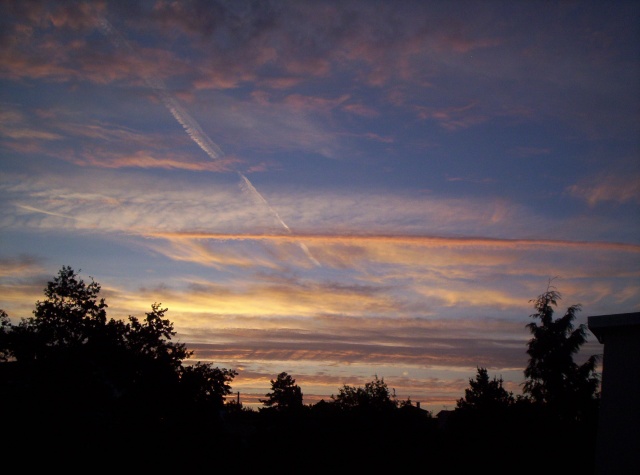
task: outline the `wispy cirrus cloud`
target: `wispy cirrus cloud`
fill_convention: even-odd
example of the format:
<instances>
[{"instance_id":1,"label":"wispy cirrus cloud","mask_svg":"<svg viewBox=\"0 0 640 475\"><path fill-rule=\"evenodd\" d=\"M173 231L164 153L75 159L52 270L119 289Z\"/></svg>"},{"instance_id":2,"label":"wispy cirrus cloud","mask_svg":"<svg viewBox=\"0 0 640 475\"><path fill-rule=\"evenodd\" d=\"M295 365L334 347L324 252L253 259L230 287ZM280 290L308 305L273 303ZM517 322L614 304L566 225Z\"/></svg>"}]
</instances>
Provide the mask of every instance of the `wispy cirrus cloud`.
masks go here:
<instances>
[{"instance_id":1,"label":"wispy cirrus cloud","mask_svg":"<svg viewBox=\"0 0 640 475\"><path fill-rule=\"evenodd\" d=\"M94 149L89 152L79 155L61 153L61 158L81 166L87 166L120 169L119 168L178 169L191 171L214 172L228 172L232 159L214 162L210 161L203 162L195 161L189 156L169 152L159 153L150 153L146 151L139 151L128 154L113 151L109 149Z\"/></svg>"},{"instance_id":2,"label":"wispy cirrus cloud","mask_svg":"<svg viewBox=\"0 0 640 475\"><path fill-rule=\"evenodd\" d=\"M608 202L612 202L622 204L631 202L636 204L640 203L640 175L633 173L632 174L604 175L599 175L582 181L582 182L569 186L567 190L570 194L580 199L585 200L591 206L595 206L601 203Z\"/></svg>"},{"instance_id":3,"label":"wispy cirrus cloud","mask_svg":"<svg viewBox=\"0 0 640 475\"><path fill-rule=\"evenodd\" d=\"M2 73L11 77L48 78L55 81L82 79L104 84L118 80L141 81L143 77L183 76L196 89L230 90L249 84L271 84L278 87L292 87L332 73L365 78L364 86L423 87L426 83L437 87L438 97L456 97L463 110L457 111L424 103L420 113L439 120L451 130L480 124L491 118L524 110L537 111L538 118L549 113L563 114L569 101L576 103L577 95L586 90L603 90L604 83L586 74L595 65L616 75L611 59L619 44L602 42L588 54L583 45L594 43L597 33L577 27L570 42L563 41L561 50L545 48L566 28L561 17L548 17L530 6L512 13L517 17L527 18L532 27L543 26L547 34L538 36L533 46L525 32L510 31L505 25L496 29L492 11L476 5L467 5L478 22L454 21L445 6L408 4L401 7L378 4L348 3L340 7L292 2L286 8L266 2L259 6L204 8L191 4L159 3L148 12L147 22L138 27L149 33L154 25L173 36L185 35L192 50L207 59L189 64L159 48L140 48L142 54L135 58L122 51L116 53L104 43L82 41L70 34L95 28L98 15L109 15L109 4L85 3L54 7L33 6L12 10L13 32L33 44L37 31L55 27L62 35L50 35L35 48L23 49L20 41L6 35ZM493 96L478 95L479 85L499 77L511 84L525 81L533 83L531 99L519 97L513 87L499 88ZM544 103L557 102L559 107L542 108L536 98L545 97L545 85L563 83L580 71L581 87L562 97L548 96ZM451 89L445 79L452 72L465 77L469 87ZM205 56L206 50L224 38L221 54ZM564 120L585 122L581 117L565 113ZM549 61L547 51L553 51L562 61ZM467 112L464 105L478 103L478 110ZM616 109L607 107L608 124ZM432 81L438 76L445 77L444 82ZM340 91L334 98L343 97L346 91ZM224 21L217 13L224 10ZM573 74L562 73L569 67ZM503 61L506 54L513 61ZM468 91L461 98L460 90ZM495 27L488 31L487 23Z\"/></svg>"},{"instance_id":4,"label":"wispy cirrus cloud","mask_svg":"<svg viewBox=\"0 0 640 475\"><path fill-rule=\"evenodd\" d=\"M178 128L173 134L148 134L125 126L98 121L87 123L77 123L73 111L60 109L44 111L35 111L30 114L9 107L0 114L0 136L4 136L3 145L18 153L37 153L54 157L77 165L104 168L137 168L178 169L211 172L229 172L238 161L234 156L224 156L215 161L205 159L188 148L190 144ZM177 147L185 149L181 152L176 151Z\"/></svg>"},{"instance_id":5,"label":"wispy cirrus cloud","mask_svg":"<svg viewBox=\"0 0 640 475\"><path fill-rule=\"evenodd\" d=\"M34 123L30 121L26 113L16 108L3 103L0 113L0 136L4 137L13 141L26 141L43 142L60 140L64 137L59 133L50 129L48 130L41 124ZM6 139L2 142L6 142Z\"/></svg>"},{"instance_id":6,"label":"wispy cirrus cloud","mask_svg":"<svg viewBox=\"0 0 640 475\"><path fill-rule=\"evenodd\" d=\"M20 275L27 275L36 272L41 272L42 270L40 259L32 255L23 255L16 257L6 257L0 258L0 278L14 277Z\"/></svg>"},{"instance_id":7,"label":"wispy cirrus cloud","mask_svg":"<svg viewBox=\"0 0 640 475\"><path fill-rule=\"evenodd\" d=\"M205 181L198 185L183 186L182 180L177 178L136 178L135 184L116 169L110 174L96 176L97 170L87 168L77 173L48 177L45 182L36 176L28 178L6 174L1 189L6 203L13 202L52 213L73 216L100 229L153 235L164 232L176 234L170 239L197 239L200 232L203 239L215 240L217 234L230 241L236 233L259 239L258 234L279 234L277 224L266 211L239 192L235 179L229 183L219 182L213 187ZM504 200L451 198L383 193L335 193L331 190L308 192L266 189L271 204L299 235L309 235L310 245L317 241L314 235L345 236L334 241L333 245L346 247L356 242L367 243L367 236L388 236L389 244L395 239L405 239L397 245L411 247L411 235L418 241L423 236L463 236L467 239L500 237L504 243L513 242L513 246L526 249L536 242L587 242L608 241L599 238L589 221L579 216L574 222L555 222L553 217L529 215L526 208ZM144 155L107 154L104 163L96 163L100 168L122 166L181 168L196 170L208 170L205 161L179 163L179 157L148 157ZM384 240L377 238L368 240L370 252L377 252L375 246ZM56 227L55 221L46 219L39 224ZM531 229L541 230L531 239ZM102 158L98 148L95 160ZM532 228L532 220L539 224Z\"/></svg>"}]
</instances>

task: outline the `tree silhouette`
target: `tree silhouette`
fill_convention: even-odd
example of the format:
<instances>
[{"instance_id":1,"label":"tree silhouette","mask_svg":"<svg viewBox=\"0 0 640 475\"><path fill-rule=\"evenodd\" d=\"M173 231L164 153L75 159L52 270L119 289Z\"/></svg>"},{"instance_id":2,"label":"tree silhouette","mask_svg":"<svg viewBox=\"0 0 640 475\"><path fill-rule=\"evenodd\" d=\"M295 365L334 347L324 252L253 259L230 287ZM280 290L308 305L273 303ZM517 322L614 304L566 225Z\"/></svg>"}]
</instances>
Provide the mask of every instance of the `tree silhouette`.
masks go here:
<instances>
[{"instance_id":1,"label":"tree silhouette","mask_svg":"<svg viewBox=\"0 0 640 475\"><path fill-rule=\"evenodd\" d=\"M583 412L591 410L599 399L599 377L595 370L598 359L597 355L590 356L584 364L578 365L574 362L573 357L587 340L587 326L582 324L575 328L573 322L581 308L579 304L568 307L564 316L553 320L554 309L562 295L550 285L546 291L533 301L536 312L529 317L540 320L540 324L535 322L529 323L527 327L533 336L528 343L527 353L530 357L524 373L526 378L523 389L524 394L530 396L535 403L542 404L562 417L579 418L583 417Z\"/></svg>"},{"instance_id":2,"label":"tree silhouette","mask_svg":"<svg viewBox=\"0 0 640 475\"><path fill-rule=\"evenodd\" d=\"M259 400L266 408L270 408L279 411L292 411L301 409L303 406L303 395L300 387L296 384L294 379L285 372L281 372L275 380L271 380L271 386L272 392L266 393L266 399Z\"/></svg>"},{"instance_id":3,"label":"tree silhouette","mask_svg":"<svg viewBox=\"0 0 640 475\"><path fill-rule=\"evenodd\" d=\"M429 413L412 404L410 399L400 403L383 378L376 377L362 387L344 385L330 401L304 407L302 390L286 371L275 377L259 411L244 410L239 402L224 403L237 372L200 362L185 363L194 353L172 339L176 334L160 303L154 303L142 319L130 315L127 321L107 318L107 306L95 281L84 283L70 267L63 267L45 289L45 299L37 302L32 316L12 325L7 313L0 309L0 399L3 403L3 428L10 440L2 447L13 456L25 447L24 455L48 453L56 455L45 460L63 460L86 469L86 457L122 467L132 457L166 471L166 454L182 446L190 447L191 459L179 461L195 468L231 467L249 452L256 466L243 459L244 466L262 469L265 457L284 456L290 465L305 464L312 458L317 471L329 471L344 460L351 460L359 471L381 470L379 453L401 454L405 461L423 462L428 451L431 469L452 474L477 469L477 463L498 445L506 471L527 460L520 473L540 473L552 458L557 472L588 473L593 464L599 377L594 372L596 356L579 366L572 359L587 338L584 324L574 329L573 322L580 305L570 306L564 317L554 321L552 312L561 295L551 287L534 301L538 321L526 325L533 335L526 348L530 359L525 372L524 396L515 397L504 389L502 378L490 378L486 368L480 367L444 427ZM531 456L531 447L543 443L545 457ZM212 446L224 455L210 459ZM122 451L113 449L115 440Z\"/></svg>"},{"instance_id":4,"label":"tree silhouette","mask_svg":"<svg viewBox=\"0 0 640 475\"><path fill-rule=\"evenodd\" d=\"M11 330L11 323L7 313L3 310L0 309L0 362L5 362L12 357L12 352L9 346L9 333Z\"/></svg>"},{"instance_id":5,"label":"tree silhouette","mask_svg":"<svg viewBox=\"0 0 640 475\"><path fill-rule=\"evenodd\" d=\"M205 420L213 422L230 390L230 383L237 373L231 370L215 368L208 364L182 365L193 354L183 344L171 341L175 334L172 323L164 316L167 310L158 303L153 304L142 320L130 315L127 322L107 318L105 300L99 299L100 285L92 280L87 285L70 266L63 267L45 289L45 299L37 302L32 318L22 318L18 325L11 325L5 312L0 311L0 371L3 402L14 409L5 420L7 430L37 432L42 437L48 434L49 444L65 443L70 446L94 448L112 436L138 444L171 433L173 440L188 433L173 433L173 429L190 421Z\"/></svg>"},{"instance_id":6,"label":"tree silhouette","mask_svg":"<svg viewBox=\"0 0 640 475\"><path fill-rule=\"evenodd\" d=\"M184 366L181 371L181 384L189 398L199 404L204 404L208 406L214 407L219 410L223 408L226 396L232 393L230 383L238 374L236 370L221 369L209 363L196 362L195 365L188 366Z\"/></svg>"},{"instance_id":7,"label":"tree silhouette","mask_svg":"<svg viewBox=\"0 0 640 475\"><path fill-rule=\"evenodd\" d=\"M379 378L376 374L373 381L366 383L364 387L355 387L347 385L343 385L336 396L332 395L331 398L336 406L343 410L360 409L380 411L384 411L397 408L398 404L395 398L395 392L392 394L383 378Z\"/></svg>"},{"instance_id":8,"label":"tree silhouette","mask_svg":"<svg viewBox=\"0 0 640 475\"><path fill-rule=\"evenodd\" d=\"M98 300L100 285L92 280L87 286L70 267L63 267L55 278L49 282L44 290L45 301L37 301L33 317L21 320L18 326L13 329L10 341L15 344L10 348L16 360L24 362L42 360L67 352L72 352L85 345L91 344L100 337L101 331L106 325L106 304L103 299Z\"/></svg>"},{"instance_id":9,"label":"tree silhouette","mask_svg":"<svg viewBox=\"0 0 640 475\"><path fill-rule=\"evenodd\" d=\"M465 397L457 401L457 409L465 410L494 411L503 409L513 404L515 400L513 394L507 391L503 387L503 379L494 377L493 380L490 380L487 369L479 367L477 371L476 379L469 379L470 388L465 389Z\"/></svg>"}]
</instances>

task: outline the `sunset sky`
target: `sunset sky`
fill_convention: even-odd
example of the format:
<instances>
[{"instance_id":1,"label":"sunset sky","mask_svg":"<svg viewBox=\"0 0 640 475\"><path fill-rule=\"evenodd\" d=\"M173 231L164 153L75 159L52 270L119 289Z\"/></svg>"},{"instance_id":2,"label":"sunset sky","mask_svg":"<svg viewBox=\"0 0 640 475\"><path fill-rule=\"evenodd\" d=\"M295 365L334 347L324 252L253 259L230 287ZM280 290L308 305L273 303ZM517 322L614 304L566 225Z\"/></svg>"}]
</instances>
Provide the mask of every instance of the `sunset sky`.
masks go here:
<instances>
[{"instance_id":1,"label":"sunset sky","mask_svg":"<svg viewBox=\"0 0 640 475\"><path fill-rule=\"evenodd\" d=\"M620 1L203 1L4 1L0 7L0 304L14 321L30 316L47 283L64 265L101 284L111 318L143 317L155 301L163 304L181 342L196 352L191 359L238 371L231 388L251 407L271 389L270 380L285 370L297 381L308 405L337 394L342 385L361 386L379 376L403 400L410 399L433 412L453 408L480 366L504 380L506 389L521 394L533 300L551 284L562 294L556 317L573 304L582 304L577 323L586 323L588 316L640 311L640 3ZM577 360L603 351L592 333Z\"/></svg>"}]
</instances>

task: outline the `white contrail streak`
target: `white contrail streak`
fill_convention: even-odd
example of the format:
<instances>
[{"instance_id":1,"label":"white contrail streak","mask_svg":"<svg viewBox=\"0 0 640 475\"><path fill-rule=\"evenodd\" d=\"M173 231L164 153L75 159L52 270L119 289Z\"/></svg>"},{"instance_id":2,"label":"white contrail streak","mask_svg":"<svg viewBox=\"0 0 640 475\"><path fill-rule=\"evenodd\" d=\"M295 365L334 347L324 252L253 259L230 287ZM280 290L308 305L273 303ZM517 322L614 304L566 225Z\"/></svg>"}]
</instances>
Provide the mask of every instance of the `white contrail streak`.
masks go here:
<instances>
[{"instance_id":1,"label":"white contrail streak","mask_svg":"<svg viewBox=\"0 0 640 475\"><path fill-rule=\"evenodd\" d=\"M155 93L174 117L182 126L191 139L213 160L220 159L224 154L220 147L208 137L199 124L177 100L169 92L162 81L157 78L143 77L144 81ZM292 234L291 229L258 191L244 174L236 171L241 180L240 186L243 191L249 194L260 203L266 206L271 213L288 233ZM138 57L137 53L120 33L104 18L98 18L98 27L113 43L117 47L125 47L133 56ZM317 266L321 265L312 255L304 243L298 244L308 258Z\"/></svg>"},{"instance_id":2,"label":"white contrail streak","mask_svg":"<svg viewBox=\"0 0 640 475\"><path fill-rule=\"evenodd\" d=\"M33 212L40 213L52 216L65 218L77 221L85 221L81 219L73 216L52 212L29 206L16 203L17 207Z\"/></svg>"},{"instance_id":3,"label":"white contrail streak","mask_svg":"<svg viewBox=\"0 0 640 475\"><path fill-rule=\"evenodd\" d=\"M272 208L267 201L258 191L252 184L245 175L240 172L237 172L241 179L241 187L254 196L266 206L276 218L282 226L286 229L288 233L292 234L292 232L288 225L284 222L277 212L277 211ZM299 242L300 247L308 258L317 266L321 265L319 261L315 259L311 253L308 248L303 242Z\"/></svg>"},{"instance_id":4,"label":"white contrail streak","mask_svg":"<svg viewBox=\"0 0 640 475\"><path fill-rule=\"evenodd\" d=\"M212 141L202 129L198 123L178 101L167 91L166 87L162 81L156 78L143 77L145 82L156 94L178 122L180 123L190 137L211 159L215 160L221 157L223 153L219 146ZM103 33L111 39L115 46L126 48L130 54L136 57L140 57L137 53L123 37L105 18L99 18L98 23L99 27Z\"/></svg>"},{"instance_id":5,"label":"white contrail streak","mask_svg":"<svg viewBox=\"0 0 640 475\"><path fill-rule=\"evenodd\" d=\"M289 227L282 219L276 211L269 205L267 201L258 191L252 184L244 174L238 172L239 177L243 180L240 185L242 189L249 193L256 198L260 202L267 206L268 208L284 228L290 233L292 232Z\"/></svg>"},{"instance_id":6,"label":"white contrail streak","mask_svg":"<svg viewBox=\"0 0 640 475\"><path fill-rule=\"evenodd\" d=\"M165 89L161 89L153 88L168 109L176 119L183 127L189 136L211 159L215 160L221 157L223 153L219 146L212 141L204 132L199 125L177 101L175 98L171 97Z\"/></svg>"}]
</instances>

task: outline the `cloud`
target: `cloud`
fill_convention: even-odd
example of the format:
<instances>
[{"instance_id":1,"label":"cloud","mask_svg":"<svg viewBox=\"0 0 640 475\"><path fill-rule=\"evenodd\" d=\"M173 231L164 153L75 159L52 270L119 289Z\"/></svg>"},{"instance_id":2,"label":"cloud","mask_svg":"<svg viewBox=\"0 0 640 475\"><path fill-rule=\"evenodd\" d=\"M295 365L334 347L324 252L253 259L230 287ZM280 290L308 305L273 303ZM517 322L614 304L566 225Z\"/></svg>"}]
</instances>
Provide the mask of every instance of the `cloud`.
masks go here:
<instances>
[{"instance_id":1,"label":"cloud","mask_svg":"<svg viewBox=\"0 0 640 475\"><path fill-rule=\"evenodd\" d=\"M365 234L335 235L331 234L323 235L299 234L295 235L287 234L283 235L265 234L228 234L192 233L188 232L175 234L159 232L160 233L150 233L149 236L164 238L179 238L205 240L236 240L295 241L302 239L311 242L357 243L378 242L386 244L395 243L412 246L452 248L483 247L490 249L508 248L513 249L533 249L538 250L545 247L558 248L596 248L608 250L618 250L630 252L640 252L640 245L610 242L568 241L541 239L508 239L467 237L461 238L430 236L402 235L377 235Z\"/></svg>"},{"instance_id":2,"label":"cloud","mask_svg":"<svg viewBox=\"0 0 640 475\"><path fill-rule=\"evenodd\" d=\"M40 124L32 123L24 112L7 104L2 104L2 109L0 112L0 135L15 141L50 141L61 140L63 137L58 133L47 130Z\"/></svg>"},{"instance_id":3,"label":"cloud","mask_svg":"<svg viewBox=\"0 0 640 475\"><path fill-rule=\"evenodd\" d=\"M288 103L286 101L266 102L265 96L255 96L249 100L239 100L232 97L215 94L201 102L200 108L211 102L215 107L208 108L202 123L203 128L216 131L216 135L225 136L225 142L231 145L222 147L229 153L236 153L235 144L240 143L244 151L258 152L262 155L270 154L277 150L282 151L301 151L307 153L312 153L331 158L338 156L346 149L346 145L330 126L325 115L327 109L338 105L343 99L338 100L297 96ZM200 114L196 107L195 113Z\"/></svg>"},{"instance_id":4,"label":"cloud","mask_svg":"<svg viewBox=\"0 0 640 475\"><path fill-rule=\"evenodd\" d=\"M490 119L485 114L478 112L474 103L472 103L457 107L434 108L417 105L413 107L418 117L423 120L432 120L437 122L444 128L450 131L454 131L463 128L467 128L485 122Z\"/></svg>"},{"instance_id":5,"label":"cloud","mask_svg":"<svg viewBox=\"0 0 640 475\"><path fill-rule=\"evenodd\" d=\"M619 118L633 110L634 101L621 101L613 79L623 77L629 85L634 82L633 69L614 62L625 46L616 43L612 24L596 25L593 30L582 28L579 22L567 23L560 9L527 7L512 11L513 21L496 23L494 9L467 3L463 19L452 6L408 2L403 6L349 2L339 8L325 4L262 2L258 5L189 2L184 4L162 2L151 7L138 5L137 16L145 20L134 25L123 20L139 55L132 55L87 35L96 25L97 14L118 18L124 8L101 3L60 5L50 10L41 6L20 9L3 6L15 24L3 49L0 74L10 78L37 78L53 81L110 84L120 81L142 86L145 76L174 81L185 94L199 93L197 101L219 101L219 91L226 91L237 105L258 89L287 92L271 98L271 111L241 105L240 110L229 107L213 120L229 125L219 135L229 136L229 144L252 139L254 148L268 151L277 144L309 150L331 158L337 156L335 138L325 122L300 115L303 97L305 110L332 112L341 100L345 112L373 118L385 107L412 108L418 117L434 122L453 132L509 117L513 120L551 118L573 124L585 133L614 134L635 125ZM189 55L181 56L137 43L138 33L180 39ZM315 98L298 88L320 78L332 86ZM247 130L258 129L252 115L255 111L266 130L247 134ZM569 30L571 41L556 41ZM509 29L513 23L524 25L519 31ZM629 25L623 24L621 33L628 34ZM297 112L289 121L286 113ZM607 43L594 38L612 38ZM195 54L193 61L182 59ZM397 101L404 94L409 100ZM576 9L578 18L585 13Z\"/></svg>"},{"instance_id":6,"label":"cloud","mask_svg":"<svg viewBox=\"0 0 640 475\"><path fill-rule=\"evenodd\" d=\"M177 169L193 171L218 172L229 171L229 165L233 160L209 161L203 162L195 161L189 156L169 152L156 154L143 151L138 151L131 154L124 154L120 152L115 152L109 149L94 149L90 153L86 153L81 156L76 156L62 155L62 157L78 165L109 168L143 168L166 169Z\"/></svg>"},{"instance_id":7,"label":"cloud","mask_svg":"<svg viewBox=\"0 0 640 475\"><path fill-rule=\"evenodd\" d=\"M32 254L25 254L15 257L0 257L0 293L2 300L1 309L6 311L14 324L18 324L21 318L28 318L32 315L32 311L37 300L42 299L42 289L46 288L47 279L46 270L46 259Z\"/></svg>"},{"instance_id":8,"label":"cloud","mask_svg":"<svg viewBox=\"0 0 640 475\"><path fill-rule=\"evenodd\" d=\"M592 306L619 305L630 309L637 304L638 286L624 284L620 277L640 277L637 267L639 248L593 243L564 243L540 242L520 243L480 240L416 239L376 237L358 242L357 238L334 236L300 237L320 259L323 269L320 275L299 276L298 271L306 267L304 255L291 258L293 247L289 248L285 257L270 256L271 249L294 245L288 236L227 236L214 236L214 243L208 242L204 236L194 238L184 237L168 251L161 241L150 245L157 253L202 266L213 266L228 276L218 283L192 278L182 290L164 288L146 290L140 294L149 301L163 300L178 314L181 325L188 327L210 326L219 321L236 327L241 321L262 327L272 324L274 328L304 328L306 319L346 316L366 318L368 328L380 321L416 318L477 318L487 315L507 317L516 313L528 315L527 302L541 291L550 275L562 275L568 299ZM351 259L351 267L339 267L324 257L345 238L354 241L350 254L362 252L362 260ZM255 243L242 245L244 240L265 239L270 244L260 251L256 250ZM341 269L341 276L333 278L323 275L333 269ZM403 249L411 248L402 260L396 247ZM370 246L377 246L384 255L379 256L371 252ZM594 280L591 287L580 284L586 278Z\"/></svg>"},{"instance_id":9,"label":"cloud","mask_svg":"<svg viewBox=\"0 0 640 475\"><path fill-rule=\"evenodd\" d=\"M12 258L8 258L6 257L0 258L0 278L5 279L9 277L14 277L18 275L26 275L42 271L42 268L39 261L40 261L37 257L30 255L22 255Z\"/></svg>"},{"instance_id":10,"label":"cloud","mask_svg":"<svg viewBox=\"0 0 640 475\"><path fill-rule=\"evenodd\" d=\"M332 99L328 99L315 96L311 96L298 94L293 94L287 96L284 100L285 105L295 110L310 110L314 112L320 112L329 111L336 108L349 99L349 95L345 95Z\"/></svg>"},{"instance_id":11,"label":"cloud","mask_svg":"<svg viewBox=\"0 0 640 475\"><path fill-rule=\"evenodd\" d=\"M633 203L640 204L640 176L634 173L630 174L618 175L609 174L595 176L591 178L586 179L579 183L569 186L566 190L573 196L585 201L592 207L602 203L613 202L620 204L629 203Z\"/></svg>"},{"instance_id":12,"label":"cloud","mask_svg":"<svg viewBox=\"0 0 640 475\"><path fill-rule=\"evenodd\" d=\"M565 274L567 266L571 266L571 275L575 278L593 276L596 272L602 276L617 277L638 275L634 268L639 258L640 246L620 243L543 240L467 238L443 238L435 236L381 235L373 236L297 234L293 236L273 234L248 234L168 233L160 232L147 235L171 242L171 251L160 244L154 246L157 252L175 257L174 250L181 249L183 259L205 264L210 261L232 265L234 255L252 256L244 264L264 265L256 251L250 252L250 243L263 243L276 250L303 241L323 266L338 269L355 269L368 275L366 270L378 266L393 266L393 271L387 270L384 274L386 280L399 282L412 280L411 284L405 282L406 289L427 296L432 288L438 295L449 294L442 302L459 305L463 303L477 305L488 295L489 289L496 285L495 278L521 275L525 268L528 276L542 278L551 274ZM287 255L275 255L298 265L302 265L289 246ZM506 295L498 299L490 299L492 305L499 305L500 300L509 301ZM481 289L478 294L472 289Z\"/></svg>"},{"instance_id":13,"label":"cloud","mask_svg":"<svg viewBox=\"0 0 640 475\"><path fill-rule=\"evenodd\" d=\"M376 110L370 107L363 104L347 104L342 107L342 109L352 114L364 117L377 117L381 114Z\"/></svg>"},{"instance_id":14,"label":"cloud","mask_svg":"<svg viewBox=\"0 0 640 475\"><path fill-rule=\"evenodd\" d=\"M63 138L60 135L52 133L25 128L8 127L4 127L0 132L1 134L11 139L16 140L42 140L46 141L53 140L59 140Z\"/></svg>"},{"instance_id":15,"label":"cloud","mask_svg":"<svg viewBox=\"0 0 640 475\"><path fill-rule=\"evenodd\" d=\"M287 246L300 237L315 255L319 252L327 265L347 267L370 259L375 262L420 263L428 259L419 257L419 253L431 248L439 250L427 256L434 262L444 262L456 253L456 262L480 262L484 255L510 263L505 251L517 250L520 256L555 250L579 254L592 248L605 252L634 252L634 246L598 239L591 222L578 217L575 221L558 223L551 217L537 217L521 207L505 201L418 196L384 193L285 190L263 190L270 204L295 231L294 235L285 235L276 220L239 191L235 175L185 186L182 178L174 175L155 179L123 175L115 168L111 171L87 169L44 179L6 174L0 185L4 203L15 203L51 214L38 217L38 225L52 228L69 226L55 220L55 214L74 217L76 229L124 232L164 240L181 253L189 254L188 246L199 245L194 258L206 248L210 254L225 243L248 241ZM100 167L145 166L206 170L208 161L180 163L181 157L109 154L103 157L99 148L91 160L103 160ZM36 225L23 211L13 216L26 226ZM476 256L461 251L479 247L486 251ZM529 237L534 221L536 230L544 230L537 239Z\"/></svg>"},{"instance_id":16,"label":"cloud","mask_svg":"<svg viewBox=\"0 0 640 475\"><path fill-rule=\"evenodd\" d=\"M3 142L5 146L19 153L35 153L47 155L81 166L88 166L102 168L141 168L174 169L214 172L230 172L238 161L235 157L221 157L214 161L198 154L194 157L194 153L176 151L180 147L188 149L191 144L184 137L184 133L179 130L169 134L150 134L117 124L96 121L85 123L77 123L73 112L61 109L35 112L30 114L9 108L0 115L0 134L11 140ZM56 144L48 143L56 140Z\"/></svg>"},{"instance_id":17,"label":"cloud","mask_svg":"<svg viewBox=\"0 0 640 475\"><path fill-rule=\"evenodd\" d=\"M379 365L398 365L426 367L434 365L463 368L473 367L480 361L493 367L512 367L520 362L523 369L526 365L526 340L512 341L507 345L503 342L483 341L476 338L456 340L450 339L445 341L424 339L417 342L421 347L412 347L406 344L399 346L382 342L381 344L369 344L356 338L349 342L328 342L324 344L317 344L304 338L298 343L296 336L288 332L258 332L255 341L248 341L237 334L233 334L233 343L225 343L221 345L189 345L195 352L194 357L200 360L211 361L247 360L258 361L312 361L320 363L346 365L358 364ZM500 343L505 347L500 349Z\"/></svg>"}]
</instances>

